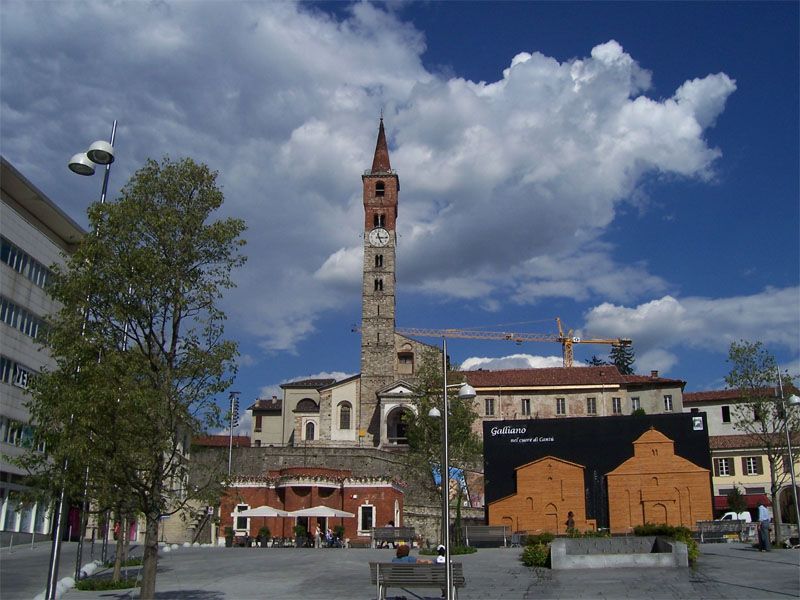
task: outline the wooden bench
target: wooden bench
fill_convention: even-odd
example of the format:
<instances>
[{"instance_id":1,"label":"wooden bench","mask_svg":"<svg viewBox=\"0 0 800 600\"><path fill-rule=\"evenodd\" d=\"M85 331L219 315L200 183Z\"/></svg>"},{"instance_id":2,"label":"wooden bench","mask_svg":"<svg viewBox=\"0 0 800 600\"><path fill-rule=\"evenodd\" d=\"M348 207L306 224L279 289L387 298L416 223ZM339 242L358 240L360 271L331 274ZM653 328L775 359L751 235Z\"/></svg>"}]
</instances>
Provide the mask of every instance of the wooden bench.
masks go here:
<instances>
[{"instance_id":1,"label":"wooden bench","mask_svg":"<svg viewBox=\"0 0 800 600\"><path fill-rule=\"evenodd\" d=\"M507 546L509 535L508 527L503 525L497 526L483 525L473 526L463 526L464 539L467 546L471 546L477 543L484 544L502 544L503 547Z\"/></svg>"},{"instance_id":2,"label":"wooden bench","mask_svg":"<svg viewBox=\"0 0 800 600\"><path fill-rule=\"evenodd\" d=\"M371 539L373 547L378 547L378 543L391 543L396 545L400 542L404 542L412 545L413 540L415 540L415 531L413 527L380 527L371 529Z\"/></svg>"},{"instance_id":3,"label":"wooden bench","mask_svg":"<svg viewBox=\"0 0 800 600\"><path fill-rule=\"evenodd\" d=\"M720 521L697 521L697 528L699 535L699 540L701 543L716 542L723 542L727 540L726 535L732 534L736 534L737 539L741 539L743 530L746 523L742 520L722 520Z\"/></svg>"},{"instance_id":4,"label":"wooden bench","mask_svg":"<svg viewBox=\"0 0 800 600\"><path fill-rule=\"evenodd\" d=\"M369 562L371 583L377 586L377 600L385 600L387 588L436 588L440 590L447 589L445 564L412 563L399 563ZM451 581L453 593L451 597L458 598L458 589L466 586L462 563L451 563L452 573Z\"/></svg>"}]
</instances>

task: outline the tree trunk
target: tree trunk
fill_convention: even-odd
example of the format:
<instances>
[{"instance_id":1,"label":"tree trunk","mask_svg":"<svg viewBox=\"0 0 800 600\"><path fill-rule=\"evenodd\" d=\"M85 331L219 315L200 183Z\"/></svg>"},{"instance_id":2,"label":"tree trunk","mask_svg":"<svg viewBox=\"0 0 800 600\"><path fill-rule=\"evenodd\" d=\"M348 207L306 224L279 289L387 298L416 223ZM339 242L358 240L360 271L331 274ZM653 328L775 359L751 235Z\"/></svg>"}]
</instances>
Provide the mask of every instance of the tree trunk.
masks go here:
<instances>
[{"instance_id":1,"label":"tree trunk","mask_svg":"<svg viewBox=\"0 0 800 600\"><path fill-rule=\"evenodd\" d=\"M775 545L780 546L782 541L781 534L781 512L779 502L779 494L780 486L778 482L776 461L772 455L767 457L770 470L771 484L771 497L773 512L773 521L775 532Z\"/></svg>"},{"instance_id":2,"label":"tree trunk","mask_svg":"<svg viewBox=\"0 0 800 600\"><path fill-rule=\"evenodd\" d=\"M112 577L112 581L117 582L120 580L121 574L121 567L123 558L122 553L124 525L124 520L119 509L115 509L114 516L114 523L120 523L120 527L115 540L115 549L114 568Z\"/></svg>"},{"instance_id":3,"label":"tree trunk","mask_svg":"<svg viewBox=\"0 0 800 600\"><path fill-rule=\"evenodd\" d=\"M146 530L143 555L142 580L142 584L140 596L141 600L153 600L155 596L155 589L158 554L158 536L159 522L158 515L148 514L146 516Z\"/></svg>"}]
</instances>

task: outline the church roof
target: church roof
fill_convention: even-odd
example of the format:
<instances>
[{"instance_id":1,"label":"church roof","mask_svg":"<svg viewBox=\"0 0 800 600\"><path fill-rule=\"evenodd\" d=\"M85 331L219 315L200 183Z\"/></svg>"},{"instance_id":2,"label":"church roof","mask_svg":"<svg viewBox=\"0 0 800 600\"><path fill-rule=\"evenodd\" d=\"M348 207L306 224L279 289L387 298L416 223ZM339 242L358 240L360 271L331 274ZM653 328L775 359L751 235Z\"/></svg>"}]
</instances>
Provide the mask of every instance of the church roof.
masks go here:
<instances>
[{"instance_id":1,"label":"church roof","mask_svg":"<svg viewBox=\"0 0 800 600\"><path fill-rule=\"evenodd\" d=\"M388 172L391 172L391 168L387 143L382 117L380 121L378 136L371 172L373 174Z\"/></svg>"},{"instance_id":2,"label":"church roof","mask_svg":"<svg viewBox=\"0 0 800 600\"><path fill-rule=\"evenodd\" d=\"M306 388L318 389L336 382L335 379L330 378L328 379L308 379L289 382L279 385L283 389Z\"/></svg>"}]
</instances>

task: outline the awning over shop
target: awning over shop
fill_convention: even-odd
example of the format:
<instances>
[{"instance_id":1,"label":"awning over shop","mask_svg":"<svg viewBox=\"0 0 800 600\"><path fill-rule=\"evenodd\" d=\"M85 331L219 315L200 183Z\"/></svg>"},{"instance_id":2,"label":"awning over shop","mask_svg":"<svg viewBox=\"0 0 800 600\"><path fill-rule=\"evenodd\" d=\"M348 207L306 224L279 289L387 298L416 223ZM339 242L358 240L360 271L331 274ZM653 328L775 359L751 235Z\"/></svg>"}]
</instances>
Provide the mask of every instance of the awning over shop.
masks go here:
<instances>
[{"instance_id":1,"label":"awning over shop","mask_svg":"<svg viewBox=\"0 0 800 600\"><path fill-rule=\"evenodd\" d=\"M764 503L766 507L771 504L767 495L763 494L751 494L747 495L743 495L747 509L756 509L759 503ZM725 510L729 508L727 496L714 496L713 501L713 506L715 510Z\"/></svg>"}]
</instances>

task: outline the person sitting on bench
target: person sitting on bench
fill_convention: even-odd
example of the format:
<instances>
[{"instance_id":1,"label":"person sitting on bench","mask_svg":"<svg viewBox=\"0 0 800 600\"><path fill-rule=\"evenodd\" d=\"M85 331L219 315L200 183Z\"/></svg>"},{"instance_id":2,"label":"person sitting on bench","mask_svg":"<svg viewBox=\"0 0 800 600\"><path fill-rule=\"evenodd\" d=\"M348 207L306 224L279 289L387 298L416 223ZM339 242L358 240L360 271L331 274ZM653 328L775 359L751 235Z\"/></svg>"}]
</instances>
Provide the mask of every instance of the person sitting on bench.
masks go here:
<instances>
[{"instance_id":1,"label":"person sitting on bench","mask_svg":"<svg viewBox=\"0 0 800 600\"><path fill-rule=\"evenodd\" d=\"M396 553L396 557L392 559L392 563L416 563L431 564L432 561L425 559L419 559L409 554L410 550L409 546L406 544L400 544L397 548Z\"/></svg>"}]
</instances>

